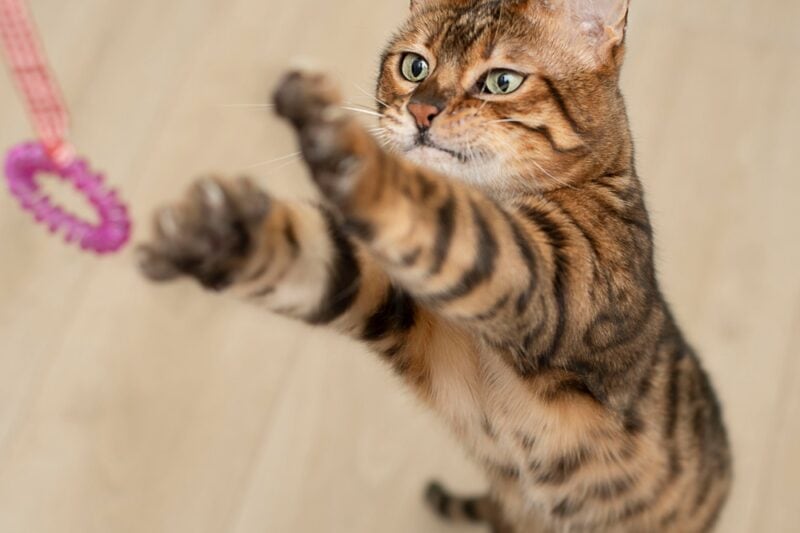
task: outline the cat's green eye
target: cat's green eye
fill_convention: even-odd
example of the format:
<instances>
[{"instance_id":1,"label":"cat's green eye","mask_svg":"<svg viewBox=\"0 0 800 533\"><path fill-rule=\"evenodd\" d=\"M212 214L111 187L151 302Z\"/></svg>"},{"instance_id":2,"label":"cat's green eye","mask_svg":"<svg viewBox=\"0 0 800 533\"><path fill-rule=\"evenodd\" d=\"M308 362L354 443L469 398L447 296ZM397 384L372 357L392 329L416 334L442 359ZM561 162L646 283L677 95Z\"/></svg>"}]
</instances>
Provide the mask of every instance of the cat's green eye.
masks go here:
<instances>
[{"instance_id":1,"label":"cat's green eye","mask_svg":"<svg viewBox=\"0 0 800 533\"><path fill-rule=\"evenodd\" d=\"M427 78L430 72L430 67L427 61L420 55L413 53L407 53L402 57L401 72L405 79L414 83L418 83Z\"/></svg>"},{"instance_id":2,"label":"cat's green eye","mask_svg":"<svg viewBox=\"0 0 800 533\"><path fill-rule=\"evenodd\" d=\"M513 93L521 86L525 79L523 75L513 71L507 70L493 70L487 75L482 92L487 92L494 95L507 95Z\"/></svg>"}]
</instances>

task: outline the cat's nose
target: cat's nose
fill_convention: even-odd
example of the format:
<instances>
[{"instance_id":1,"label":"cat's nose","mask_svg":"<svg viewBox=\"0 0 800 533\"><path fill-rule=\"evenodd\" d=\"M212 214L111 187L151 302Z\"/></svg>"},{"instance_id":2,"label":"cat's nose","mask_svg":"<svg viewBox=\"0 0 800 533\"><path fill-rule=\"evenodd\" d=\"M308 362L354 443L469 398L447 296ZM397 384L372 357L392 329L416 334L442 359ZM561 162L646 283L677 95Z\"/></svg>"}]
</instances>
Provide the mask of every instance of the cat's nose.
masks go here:
<instances>
[{"instance_id":1,"label":"cat's nose","mask_svg":"<svg viewBox=\"0 0 800 533\"><path fill-rule=\"evenodd\" d=\"M415 119L417 126L422 130L431 128L432 120L441 113L441 109L436 106L430 104L413 102L408 104L408 109L409 111Z\"/></svg>"}]
</instances>

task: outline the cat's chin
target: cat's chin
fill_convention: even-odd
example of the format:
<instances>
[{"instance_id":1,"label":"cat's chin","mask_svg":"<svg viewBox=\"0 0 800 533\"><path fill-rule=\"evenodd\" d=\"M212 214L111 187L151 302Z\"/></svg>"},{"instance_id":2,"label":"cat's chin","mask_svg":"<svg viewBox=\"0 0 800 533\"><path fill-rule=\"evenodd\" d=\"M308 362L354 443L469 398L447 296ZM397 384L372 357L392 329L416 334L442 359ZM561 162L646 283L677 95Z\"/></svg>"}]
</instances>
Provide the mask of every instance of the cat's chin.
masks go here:
<instances>
[{"instance_id":1,"label":"cat's chin","mask_svg":"<svg viewBox=\"0 0 800 533\"><path fill-rule=\"evenodd\" d=\"M427 146L416 146L405 152L406 158L414 163L454 177L459 177L465 170L465 165L458 157L447 152L439 149Z\"/></svg>"}]
</instances>

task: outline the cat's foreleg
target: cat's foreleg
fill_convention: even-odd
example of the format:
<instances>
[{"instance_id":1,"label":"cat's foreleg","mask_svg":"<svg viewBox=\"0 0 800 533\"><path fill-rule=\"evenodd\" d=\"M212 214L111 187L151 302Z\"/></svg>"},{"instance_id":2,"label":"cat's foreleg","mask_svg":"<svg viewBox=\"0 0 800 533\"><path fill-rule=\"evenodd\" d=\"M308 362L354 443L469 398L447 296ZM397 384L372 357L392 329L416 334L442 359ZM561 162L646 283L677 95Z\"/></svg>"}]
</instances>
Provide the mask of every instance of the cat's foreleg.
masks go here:
<instances>
[{"instance_id":1,"label":"cat's foreleg","mask_svg":"<svg viewBox=\"0 0 800 533\"><path fill-rule=\"evenodd\" d=\"M536 362L527 357L536 342L546 343L548 337L558 333L559 301L553 281L558 259L555 248L546 230L547 215L538 220L502 206L483 193L465 184L413 164L400 156L385 152L356 120L341 110L336 89L324 75L295 72L288 75L278 88L275 98L277 112L289 120L296 128L304 158L323 194L342 215L346 231L364 244L391 276L418 301L450 321L461 324L493 343L502 344L520 355L519 365L535 366Z\"/></svg>"},{"instance_id":2,"label":"cat's foreleg","mask_svg":"<svg viewBox=\"0 0 800 533\"><path fill-rule=\"evenodd\" d=\"M156 213L154 239L140 248L140 267L151 280L168 281L181 277L194 278L208 289L234 293L270 310L317 325L329 325L369 344L402 369L408 366L404 349L412 340L412 328L416 337L424 334L424 327L419 327L420 311L408 294L396 286L361 244L355 242L341 229L336 215L326 208L310 204L285 202L271 198L246 179L230 180L207 178L196 182L182 201L161 209Z\"/></svg>"}]
</instances>

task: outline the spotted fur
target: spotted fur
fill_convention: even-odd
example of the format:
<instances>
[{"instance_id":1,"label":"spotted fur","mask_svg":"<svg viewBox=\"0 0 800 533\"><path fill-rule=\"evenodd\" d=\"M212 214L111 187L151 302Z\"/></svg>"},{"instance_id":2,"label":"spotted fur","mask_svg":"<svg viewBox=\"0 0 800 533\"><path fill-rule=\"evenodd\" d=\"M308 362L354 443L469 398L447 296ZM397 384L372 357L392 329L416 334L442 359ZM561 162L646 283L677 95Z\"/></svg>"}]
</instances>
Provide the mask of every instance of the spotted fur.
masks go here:
<instances>
[{"instance_id":1,"label":"spotted fur","mask_svg":"<svg viewBox=\"0 0 800 533\"><path fill-rule=\"evenodd\" d=\"M327 325L369 344L452 429L486 473L491 491L481 498L459 499L433 484L425 494L432 507L449 518L486 522L503 532L583 531L700 533L711 530L730 487L731 461L719 403L696 355L681 334L661 294L654 271L652 231L634 165L632 143L618 82L623 56L626 0L415 0L410 17L384 52L377 88L381 124L391 149L386 149L338 107L340 99L333 83L323 75L294 71L281 82L275 94L276 111L294 125L305 161L326 202L318 206L274 200L245 181L201 180L184 201L158 213L154 242L142 248L142 266L147 276L162 281L188 274L212 289L230 291L270 309L318 325ZM499 98L476 89L491 68L512 68L528 76L517 93ZM400 74L400 60L411 50L431 63L431 75L419 84L406 81ZM414 102L437 109L436 117L422 129L407 108Z\"/></svg>"}]
</instances>

